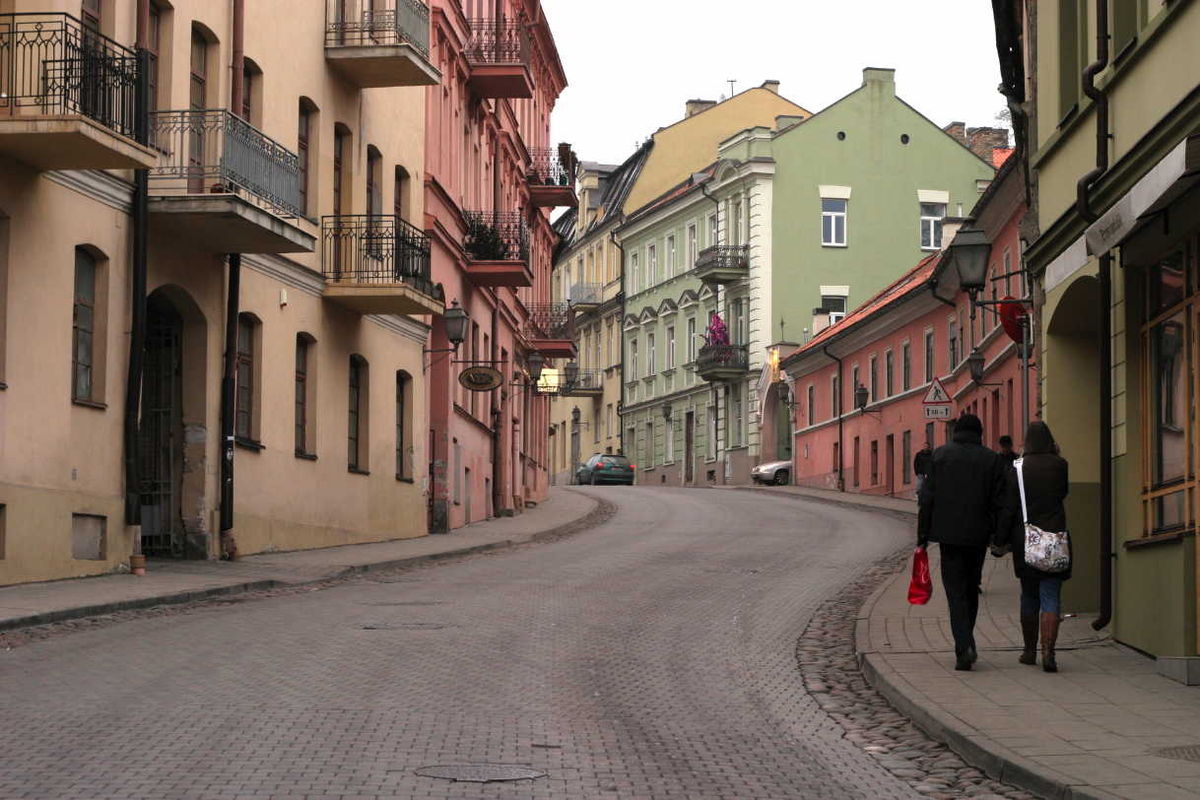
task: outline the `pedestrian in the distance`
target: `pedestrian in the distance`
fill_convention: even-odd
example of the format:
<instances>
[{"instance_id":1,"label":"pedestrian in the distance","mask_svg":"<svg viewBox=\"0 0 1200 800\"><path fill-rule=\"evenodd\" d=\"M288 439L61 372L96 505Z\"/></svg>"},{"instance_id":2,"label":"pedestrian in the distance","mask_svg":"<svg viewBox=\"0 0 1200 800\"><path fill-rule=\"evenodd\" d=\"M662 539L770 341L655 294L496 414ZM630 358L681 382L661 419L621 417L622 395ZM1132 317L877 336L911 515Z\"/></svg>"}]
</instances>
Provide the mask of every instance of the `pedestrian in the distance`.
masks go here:
<instances>
[{"instance_id":1,"label":"pedestrian in the distance","mask_svg":"<svg viewBox=\"0 0 1200 800\"><path fill-rule=\"evenodd\" d=\"M1010 465L1017 460L1020 456L1014 449L1012 436L1004 435L999 438L999 454L1006 463Z\"/></svg>"},{"instance_id":2,"label":"pedestrian in the distance","mask_svg":"<svg viewBox=\"0 0 1200 800\"><path fill-rule=\"evenodd\" d=\"M1055 648L1061 617L1061 593L1063 582L1071 577L1070 565L1065 572L1051 574L1038 571L1025 563L1025 531L1017 473L1014 468L1009 474L1005 514L997 533L996 547L1011 549L1015 573L1021 583L1020 614L1024 646L1018 661L1023 664L1035 665L1039 638L1041 642L1043 669L1047 672L1057 672ZM1064 501L1068 493L1068 463L1061 455L1049 428L1044 422L1037 421L1030 423L1025 439L1025 452L1020 462L1029 522L1045 531L1067 531Z\"/></svg>"},{"instance_id":3,"label":"pedestrian in the distance","mask_svg":"<svg viewBox=\"0 0 1200 800\"><path fill-rule=\"evenodd\" d=\"M955 670L970 670L978 657L974 635L983 565L1005 505L1006 465L998 454L982 444L982 423L977 416L965 414L957 420L951 442L933 451L931 468L923 484L919 500L918 543L939 542L941 575L948 602L951 627L955 644Z\"/></svg>"},{"instance_id":4,"label":"pedestrian in the distance","mask_svg":"<svg viewBox=\"0 0 1200 800\"><path fill-rule=\"evenodd\" d=\"M922 449L915 455L913 463L913 470L916 477L917 489L918 499L926 476L929 474L932 465L933 451L931 442L926 441Z\"/></svg>"}]
</instances>

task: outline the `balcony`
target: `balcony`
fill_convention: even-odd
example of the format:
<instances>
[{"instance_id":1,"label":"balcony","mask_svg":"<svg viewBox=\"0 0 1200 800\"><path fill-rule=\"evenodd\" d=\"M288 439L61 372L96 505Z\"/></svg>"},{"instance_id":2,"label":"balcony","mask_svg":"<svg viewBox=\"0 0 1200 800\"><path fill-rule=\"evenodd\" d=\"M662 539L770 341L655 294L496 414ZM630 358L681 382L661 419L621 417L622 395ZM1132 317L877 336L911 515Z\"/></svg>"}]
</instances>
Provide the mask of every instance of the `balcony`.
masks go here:
<instances>
[{"instance_id":1,"label":"balcony","mask_svg":"<svg viewBox=\"0 0 1200 800\"><path fill-rule=\"evenodd\" d=\"M559 358L574 359L577 353L574 338L574 312L569 303L534 303L528 305L529 317L523 330L524 337L529 345L529 349L537 351L547 358Z\"/></svg>"},{"instance_id":2,"label":"balcony","mask_svg":"<svg viewBox=\"0 0 1200 800\"><path fill-rule=\"evenodd\" d=\"M531 56L531 41L525 26L513 20L503 19L477 18L470 20L471 38L465 53L470 68L469 83L471 89L477 97L488 99L510 98L532 98L533 84L530 70Z\"/></svg>"},{"instance_id":3,"label":"balcony","mask_svg":"<svg viewBox=\"0 0 1200 800\"><path fill-rule=\"evenodd\" d=\"M706 345L700 348L696 361L696 371L703 380L711 382L733 382L745 377L749 371L749 361L748 348L743 345Z\"/></svg>"},{"instance_id":4,"label":"balcony","mask_svg":"<svg viewBox=\"0 0 1200 800\"><path fill-rule=\"evenodd\" d=\"M603 370L579 370L574 380L563 384L559 393L564 396L581 397L598 397L603 395Z\"/></svg>"},{"instance_id":5,"label":"balcony","mask_svg":"<svg viewBox=\"0 0 1200 800\"><path fill-rule=\"evenodd\" d=\"M569 293L569 303L578 311L592 310L601 303L603 298L603 284L595 283L577 283L571 286Z\"/></svg>"},{"instance_id":6,"label":"balcony","mask_svg":"<svg viewBox=\"0 0 1200 800\"><path fill-rule=\"evenodd\" d=\"M218 253L279 253L312 252L316 239L294 223L301 214L300 176L298 156L225 109L154 112L151 116L151 140L160 151L158 163L151 171L149 208L156 230L188 239L195 245Z\"/></svg>"},{"instance_id":7,"label":"balcony","mask_svg":"<svg viewBox=\"0 0 1200 800\"><path fill-rule=\"evenodd\" d=\"M325 48L326 59L344 78L358 88L417 86L435 85L440 82L440 73L429 62L430 21L428 7L418 0L395 0L396 9L346 8L356 4L335 0L327 9Z\"/></svg>"},{"instance_id":8,"label":"balcony","mask_svg":"<svg viewBox=\"0 0 1200 800\"><path fill-rule=\"evenodd\" d=\"M360 314L397 314L438 315L444 312L445 304L441 286L433 284L431 277L430 244L428 236L408 223L394 216L348 215L344 216L327 216L322 219L322 267L326 284L323 296Z\"/></svg>"},{"instance_id":9,"label":"balcony","mask_svg":"<svg viewBox=\"0 0 1200 800\"><path fill-rule=\"evenodd\" d=\"M532 286L533 278L529 257L528 228L523 216L514 212L463 212L466 223L464 246L467 258L465 272L477 286L518 288Z\"/></svg>"},{"instance_id":10,"label":"balcony","mask_svg":"<svg viewBox=\"0 0 1200 800\"><path fill-rule=\"evenodd\" d=\"M528 174L528 180L532 205L538 207L577 206L577 202L572 177L557 149L545 148L531 150L531 164Z\"/></svg>"},{"instance_id":11,"label":"balcony","mask_svg":"<svg viewBox=\"0 0 1200 800\"><path fill-rule=\"evenodd\" d=\"M42 170L91 169L136 169L154 166L157 155L144 145L144 132L139 130L137 108L138 85L145 80L136 52L84 27L76 18L60 13L0 13L0 154Z\"/></svg>"},{"instance_id":12,"label":"balcony","mask_svg":"<svg viewBox=\"0 0 1200 800\"><path fill-rule=\"evenodd\" d=\"M699 253L695 266L695 276L704 282L712 284L726 284L735 282L748 276L748 246L744 245L729 246L725 245L717 245L706 248Z\"/></svg>"}]
</instances>

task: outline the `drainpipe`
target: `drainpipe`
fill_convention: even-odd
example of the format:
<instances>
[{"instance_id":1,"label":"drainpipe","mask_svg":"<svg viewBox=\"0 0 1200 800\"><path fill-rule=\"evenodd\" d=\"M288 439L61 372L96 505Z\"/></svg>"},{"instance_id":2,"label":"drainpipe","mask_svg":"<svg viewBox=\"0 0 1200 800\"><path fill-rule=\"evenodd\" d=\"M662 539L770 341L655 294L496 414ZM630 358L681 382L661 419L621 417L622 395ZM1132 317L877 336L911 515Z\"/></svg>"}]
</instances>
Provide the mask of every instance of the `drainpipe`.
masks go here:
<instances>
[{"instance_id":1,"label":"drainpipe","mask_svg":"<svg viewBox=\"0 0 1200 800\"><path fill-rule=\"evenodd\" d=\"M822 345L822 352L838 364L838 393L836 410L838 415L838 451L839 459L837 467L838 471L837 489L841 492L845 492L844 471L844 423L841 405L844 388L843 381L843 363L842 359L832 354L829 350L828 345ZM809 412L811 417L811 408Z\"/></svg>"},{"instance_id":2,"label":"drainpipe","mask_svg":"<svg viewBox=\"0 0 1200 800\"><path fill-rule=\"evenodd\" d=\"M129 355L123 425L125 486L125 524L132 526L141 525L140 491L139 424L141 387L143 374L146 326L146 296L148 253L147 223L148 219L148 169L139 169L134 172L134 190L132 202L131 313ZM148 65L147 49L149 25L149 0L138 0L136 41L139 76L135 95L136 139L140 144L148 141L149 118ZM141 536L136 535L133 544L133 554L141 556Z\"/></svg>"},{"instance_id":3,"label":"drainpipe","mask_svg":"<svg viewBox=\"0 0 1200 800\"><path fill-rule=\"evenodd\" d=\"M493 516L499 517L503 499L502 483L503 473L501 461L501 429L504 419L502 394L509 389L505 388L491 392L492 400L491 416L492 430L491 440L492 456L492 508ZM492 290L494 304L491 323L491 349L488 355L492 366L499 362L499 312L500 302L496 292Z\"/></svg>"},{"instance_id":4,"label":"drainpipe","mask_svg":"<svg viewBox=\"0 0 1200 800\"><path fill-rule=\"evenodd\" d=\"M228 257L228 275L225 329L225 346L221 395L221 450L220 477L220 552L222 557L232 560L237 558L237 545L233 534L234 520L234 435L236 360L240 290L241 253L230 253ZM243 98L244 52L244 0L233 0L232 41L233 56L231 90L231 112L240 113Z\"/></svg>"},{"instance_id":5,"label":"drainpipe","mask_svg":"<svg viewBox=\"0 0 1200 800\"><path fill-rule=\"evenodd\" d=\"M619 358L620 368L620 392L623 400L625 382L626 378L625 367L623 329L624 321L627 310L625 303L627 295L626 290L625 253L623 245L616 236L616 231L624 222L625 218L623 212L618 222L609 233L610 240L620 253L619 273L621 282L620 296L622 310L617 329L621 333ZM623 406L623 402L618 404L618 416L619 424L618 437L620 453L625 454L624 445L624 422L620 420L620 411Z\"/></svg>"},{"instance_id":6,"label":"drainpipe","mask_svg":"<svg viewBox=\"0 0 1200 800\"><path fill-rule=\"evenodd\" d=\"M1102 301L1099 307L1100 414L1100 537L1101 541L1100 612L1092 627L1098 630L1108 625L1112 617L1114 550L1112 508L1113 497L1112 476L1112 387L1111 364L1112 360L1111 289L1112 256L1109 250L1099 257L1098 278ZM1077 212L1087 223L1095 222L1099 216L1091 206L1089 191L1108 169L1109 115L1109 102L1104 90L1096 86L1095 77L1109 65L1108 0L1096 0L1096 45L1097 59L1086 67L1082 76L1082 92L1093 101L1096 114L1096 140L1095 167L1077 182Z\"/></svg>"}]
</instances>

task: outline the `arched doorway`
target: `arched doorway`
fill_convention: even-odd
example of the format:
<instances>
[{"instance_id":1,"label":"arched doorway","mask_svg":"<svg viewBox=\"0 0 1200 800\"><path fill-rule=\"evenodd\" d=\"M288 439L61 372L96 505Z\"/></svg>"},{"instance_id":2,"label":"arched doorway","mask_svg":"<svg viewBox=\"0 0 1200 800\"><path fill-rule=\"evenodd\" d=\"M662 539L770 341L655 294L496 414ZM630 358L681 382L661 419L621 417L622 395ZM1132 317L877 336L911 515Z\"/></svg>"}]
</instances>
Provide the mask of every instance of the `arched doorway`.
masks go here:
<instances>
[{"instance_id":1,"label":"arched doorway","mask_svg":"<svg viewBox=\"0 0 1200 800\"><path fill-rule=\"evenodd\" d=\"M1042 379L1043 415L1070 466L1070 483L1066 509L1072 535L1074 562L1073 579L1064 586L1065 601L1071 611L1092 611L1098 607L1099 591L1099 520L1100 486L1099 442L1102 434L1099 410L1099 312L1101 296L1098 280L1093 276L1082 276L1069 285L1054 305L1048 321L1039 359Z\"/></svg>"},{"instance_id":2,"label":"arched doorway","mask_svg":"<svg viewBox=\"0 0 1200 800\"><path fill-rule=\"evenodd\" d=\"M139 434L142 552L151 557L206 558L209 554L205 492L206 429L205 410L205 327L203 317L189 296L179 287L162 287L147 298L147 320Z\"/></svg>"}]
</instances>

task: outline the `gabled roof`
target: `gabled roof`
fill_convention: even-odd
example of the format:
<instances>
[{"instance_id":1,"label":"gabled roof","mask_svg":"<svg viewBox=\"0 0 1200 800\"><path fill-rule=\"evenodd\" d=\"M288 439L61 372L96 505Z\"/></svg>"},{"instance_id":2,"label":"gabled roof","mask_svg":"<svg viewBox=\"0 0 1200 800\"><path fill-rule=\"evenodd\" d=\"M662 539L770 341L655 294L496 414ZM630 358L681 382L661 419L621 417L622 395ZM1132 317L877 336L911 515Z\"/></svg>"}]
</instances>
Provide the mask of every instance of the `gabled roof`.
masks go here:
<instances>
[{"instance_id":1,"label":"gabled roof","mask_svg":"<svg viewBox=\"0 0 1200 800\"><path fill-rule=\"evenodd\" d=\"M926 257L904 275L848 314L841 322L824 330L807 343L783 359L781 365L786 366L812 351L821 347L847 334L859 326L876 317L900 301L916 293L926 290L946 251L942 250Z\"/></svg>"},{"instance_id":2,"label":"gabled roof","mask_svg":"<svg viewBox=\"0 0 1200 800\"><path fill-rule=\"evenodd\" d=\"M560 237L560 242L555 254L555 262L562 253L621 217L621 209L639 174L653 146L653 140L648 140L619 166L593 165L606 172L604 190L599 200L600 214L582 231L577 231L579 209L571 209L554 221L553 227ZM583 162L587 165L593 162Z\"/></svg>"}]
</instances>

